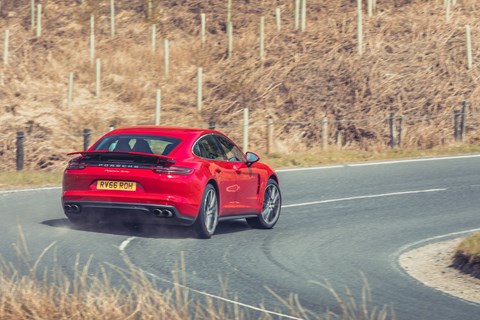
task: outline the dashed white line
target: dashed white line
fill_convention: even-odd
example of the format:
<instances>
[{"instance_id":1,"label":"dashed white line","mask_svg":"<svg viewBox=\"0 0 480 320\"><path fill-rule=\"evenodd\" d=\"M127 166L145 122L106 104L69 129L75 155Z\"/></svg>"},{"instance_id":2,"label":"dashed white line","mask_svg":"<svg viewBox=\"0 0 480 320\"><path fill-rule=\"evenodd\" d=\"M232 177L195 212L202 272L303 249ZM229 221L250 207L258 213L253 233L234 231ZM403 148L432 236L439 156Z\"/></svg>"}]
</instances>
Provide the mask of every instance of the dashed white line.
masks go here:
<instances>
[{"instance_id":1,"label":"dashed white line","mask_svg":"<svg viewBox=\"0 0 480 320\"><path fill-rule=\"evenodd\" d=\"M136 237L129 237L129 238L123 241L119 247L120 252L121 251L124 251L126 248L130 243L132 241L136 239Z\"/></svg>"},{"instance_id":2,"label":"dashed white line","mask_svg":"<svg viewBox=\"0 0 480 320\"><path fill-rule=\"evenodd\" d=\"M54 190L60 189L62 188L58 186L56 187L42 187L36 188L24 189L6 190L0 191L0 194L16 193L25 192L37 191Z\"/></svg>"},{"instance_id":3,"label":"dashed white line","mask_svg":"<svg viewBox=\"0 0 480 320\"><path fill-rule=\"evenodd\" d=\"M375 198L386 197L404 195L424 193L437 192L446 191L446 188L440 188L438 189L432 189L420 190L408 191L388 193L372 195L367 195L350 197L335 199L324 200L308 202L295 204L283 205L282 208L296 207L314 205L319 204L337 202L354 200L363 199Z\"/></svg>"}]
</instances>

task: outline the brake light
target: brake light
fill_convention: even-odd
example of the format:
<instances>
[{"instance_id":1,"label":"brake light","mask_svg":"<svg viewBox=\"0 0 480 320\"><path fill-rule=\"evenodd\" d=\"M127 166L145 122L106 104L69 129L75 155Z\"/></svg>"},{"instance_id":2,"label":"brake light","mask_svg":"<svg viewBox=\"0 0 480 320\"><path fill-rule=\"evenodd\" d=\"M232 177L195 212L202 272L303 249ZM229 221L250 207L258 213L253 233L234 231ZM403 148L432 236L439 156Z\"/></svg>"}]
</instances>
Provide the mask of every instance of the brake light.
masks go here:
<instances>
[{"instance_id":1,"label":"brake light","mask_svg":"<svg viewBox=\"0 0 480 320\"><path fill-rule=\"evenodd\" d=\"M78 161L76 160L70 160L68 164L66 169L69 170L81 170L86 168L86 164Z\"/></svg>"},{"instance_id":2,"label":"brake light","mask_svg":"<svg viewBox=\"0 0 480 320\"><path fill-rule=\"evenodd\" d=\"M193 172L193 169L189 168L174 166L171 166L167 167L159 167L152 170L156 173L163 174L182 175L187 175Z\"/></svg>"}]
</instances>

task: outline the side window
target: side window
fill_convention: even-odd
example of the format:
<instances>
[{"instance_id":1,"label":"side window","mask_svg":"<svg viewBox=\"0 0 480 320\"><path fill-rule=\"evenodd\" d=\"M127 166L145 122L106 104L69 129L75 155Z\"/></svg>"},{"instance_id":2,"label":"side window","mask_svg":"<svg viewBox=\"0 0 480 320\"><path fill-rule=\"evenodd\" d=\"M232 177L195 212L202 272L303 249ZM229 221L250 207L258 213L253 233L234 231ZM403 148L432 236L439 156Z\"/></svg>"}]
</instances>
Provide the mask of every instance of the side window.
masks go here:
<instances>
[{"instance_id":1,"label":"side window","mask_svg":"<svg viewBox=\"0 0 480 320\"><path fill-rule=\"evenodd\" d=\"M197 141L197 142L193 149L194 154L200 157L213 160L225 160L224 154L222 152L219 148L213 136L211 135L206 135Z\"/></svg>"},{"instance_id":2,"label":"side window","mask_svg":"<svg viewBox=\"0 0 480 320\"><path fill-rule=\"evenodd\" d=\"M220 135L216 135L216 139L217 138L224 153L226 154L228 161L241 162L245 162L245 158L242 151L231 141L225 137Z\"/></svg>"}]
</instances>

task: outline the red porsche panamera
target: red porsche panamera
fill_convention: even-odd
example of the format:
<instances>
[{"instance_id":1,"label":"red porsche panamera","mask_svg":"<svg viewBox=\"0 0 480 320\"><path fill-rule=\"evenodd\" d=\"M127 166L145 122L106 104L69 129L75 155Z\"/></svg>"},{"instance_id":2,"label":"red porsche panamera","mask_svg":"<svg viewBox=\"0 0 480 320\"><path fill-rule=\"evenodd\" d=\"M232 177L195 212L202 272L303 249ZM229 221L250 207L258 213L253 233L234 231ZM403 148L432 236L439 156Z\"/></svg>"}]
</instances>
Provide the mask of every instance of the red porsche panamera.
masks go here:
<instances>
[{"instance_id":1,"label":"red porsche panamera","mask_svg":"<svg viewBox=\"0 0 480 320\"><path fill-rule=\"evenodd\" d=\"M200 237L209 238L213 235L220 220L245 218L252 227L270 229L277 223L281 209L281 197L278 178L274 171L267 165L260 162L256 154L249 152L245 154L225 135L215 130L163 127L129 127L111 131L102 137L87 150L82 152L70 153L77 156L69 162L64 174L62 203L65 214L73 224L90 224L102 221L119 221L185 225L194 227Z\"/></svg>"}]
</instances>

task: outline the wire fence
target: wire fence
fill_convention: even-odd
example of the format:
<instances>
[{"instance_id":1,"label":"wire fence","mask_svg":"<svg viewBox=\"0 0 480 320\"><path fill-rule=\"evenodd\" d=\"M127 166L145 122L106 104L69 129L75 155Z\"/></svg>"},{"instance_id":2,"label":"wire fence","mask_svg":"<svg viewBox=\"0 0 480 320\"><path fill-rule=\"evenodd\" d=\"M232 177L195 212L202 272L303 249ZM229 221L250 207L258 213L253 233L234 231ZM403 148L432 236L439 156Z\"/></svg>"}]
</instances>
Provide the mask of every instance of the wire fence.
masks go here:
<instances>
[{"instance_id":1,"label":"wire fence","mask_svg":"<svg viewBox=\"0 0 480 320\"><path fill-rule=\"evenodd\" d=\"M210 122L207 127L224 132L240 145L246 151L249 147L254 151L265 154L295 152L299 151L336 149L371 150L374 145L376 149L387 148L421 147L426 148L460 142L474 143L480 140L480 113L468 113L465 105L459 110L442 114L421 116L399 115L392 113L388 116L360 118L324 117L307 121L275 121L270 118L260 121L249 121L247 111L242 120ZM91 144L108 131L93 131L87 127L63 134L24 132L0 132L0 171L27 170L57 170L63 168L69 159L68 153L87 149Z\"/></svg>"}]
</instances>

